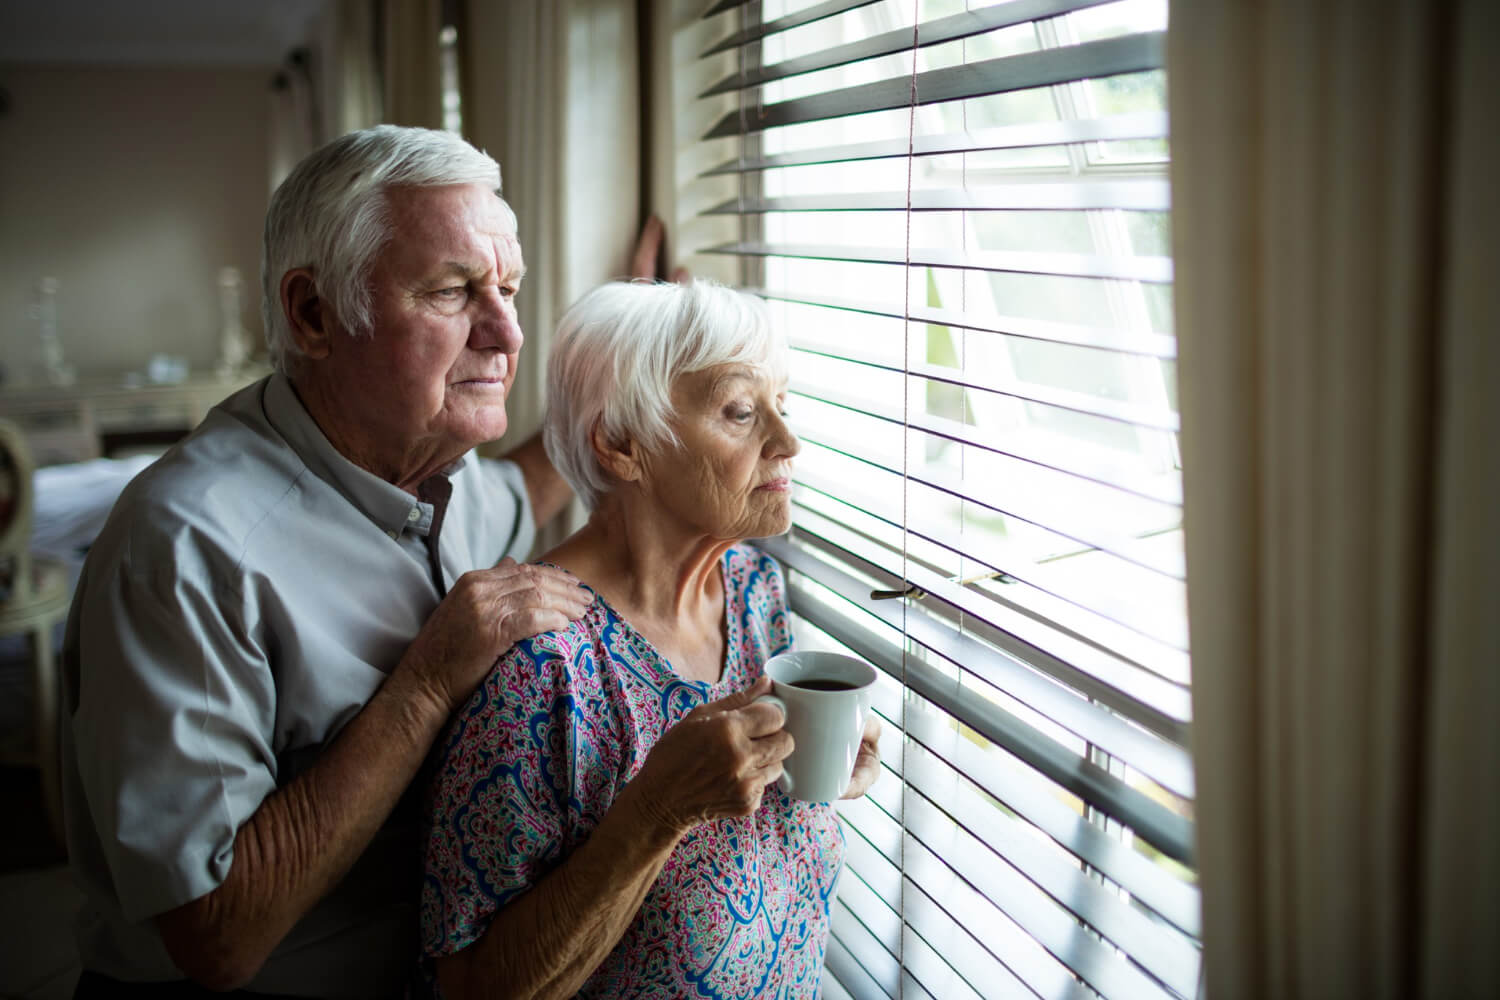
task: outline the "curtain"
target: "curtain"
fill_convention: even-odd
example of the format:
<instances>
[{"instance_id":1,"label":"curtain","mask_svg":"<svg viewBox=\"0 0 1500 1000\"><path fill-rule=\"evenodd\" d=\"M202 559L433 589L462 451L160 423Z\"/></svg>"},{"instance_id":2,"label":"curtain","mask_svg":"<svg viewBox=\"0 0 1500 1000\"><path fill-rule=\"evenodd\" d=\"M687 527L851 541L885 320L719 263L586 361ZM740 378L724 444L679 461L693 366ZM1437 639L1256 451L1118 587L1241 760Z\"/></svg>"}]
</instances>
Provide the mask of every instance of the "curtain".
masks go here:
<instances>
[{"instance_id":1,"label":"curtain","mask_svg":"<svg viewBox=\"0 0 1500 1000\"><path fill-rule=\"evenodd\" d=\"M320 143L320 127L317 96L313 81L308 50L299 48L289 55L272 78L269 95L268 164L269 191L273 192L297 164Z\"/></svg>"},{"instance_id":2,"label":"curtain","mask_svg":"<svg viewBox=\"0 0 1500 1000\"><path fill-rule=\"evenodd\" d=\"M1493 289L1500 215L1487 169L1495 162L1496 12L1490 0L1180 0L1171 6L1168 63L1182 431L1206 984L1210 998L1457 997L1492 995L1500 976L1496 777L1500 772L1500 627L1493 607L1499 590L1500 408L1490 387L1500 373L1500 312Z\"/></svg>"},{"instance_id":3,"label":"curtain","mask_svg":"<svg viewBox=\"0 0 1500 1000\"><path fill-rule=\"evenodd\" d=\"M503 195L517 213L527 273L517 305L526 342L520 356L518 377L508 401L510 428L502 447L512 447L538 428L545 410L545 370L551 334L566 307L597 283L626 275L628 255L640 220L640 155L635 2L628 0L563 0L545 4L469 4L459 41L465 90L462 100L465 137L501 162ZM554 525L554 535L568 525Z\"/></svg>"},{"instance_id":4,"label":"curtain","mask_svg":"<svg viewBox=\"0 0 1500 1000\"><path fill-rule=\"evenodd\" d=\"M439 39L443 19L441 0L383 0L381 11L384 30L383 42L384 121L392 124L433 128L443 128L441 73L441 49Z\"/></svg>"},{"instance_id":5,"label":"curtain","mask_svg":"<svg viewBox=\"0 0 1500 1000\"><path fill-rule=\"evenodd\" d=\"M377 20L374 0L337 0L325 8L319 31L318 66L322 99L321 143L383 121L382 96L378 69Z\"/></svg>"}]
</instances>

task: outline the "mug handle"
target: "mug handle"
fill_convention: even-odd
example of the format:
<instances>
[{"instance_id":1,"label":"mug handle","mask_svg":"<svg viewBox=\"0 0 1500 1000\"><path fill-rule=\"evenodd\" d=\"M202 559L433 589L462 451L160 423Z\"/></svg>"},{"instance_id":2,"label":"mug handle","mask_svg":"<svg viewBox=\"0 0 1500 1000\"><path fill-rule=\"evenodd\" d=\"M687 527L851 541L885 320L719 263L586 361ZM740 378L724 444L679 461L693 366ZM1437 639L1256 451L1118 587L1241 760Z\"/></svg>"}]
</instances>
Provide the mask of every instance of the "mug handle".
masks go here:
<instances>
[{"instance_id":1,"label":"mug handle","mask_svg":"<svg viewBox=\"0 0 1500 1000\"><path fill-rule=\"evenodd\" d=\"M788 715L786 704L782 699L773 694L765 694L755 699L751 704L765 702L773 704L781 711L783 718L783 726ZM793 784L790 774L784 768L783 773L778 781L778 786L788 795L792 794Z\"/></svg>"}]
</instances>

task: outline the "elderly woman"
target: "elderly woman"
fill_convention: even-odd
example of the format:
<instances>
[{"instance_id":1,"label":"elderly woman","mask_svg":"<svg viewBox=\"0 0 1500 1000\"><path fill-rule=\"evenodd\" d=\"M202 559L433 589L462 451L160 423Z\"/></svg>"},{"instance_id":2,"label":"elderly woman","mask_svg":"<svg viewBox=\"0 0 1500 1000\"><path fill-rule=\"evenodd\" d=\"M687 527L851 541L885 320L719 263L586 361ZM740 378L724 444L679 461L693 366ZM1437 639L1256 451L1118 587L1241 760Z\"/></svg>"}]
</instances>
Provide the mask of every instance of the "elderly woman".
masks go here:
<instances>
[{"instance_id":1,"label":"elderly woman","mask_svg":"<svg viewBox=\"0 0 1500 1000\"><path fill-rule=\"evenodd\" d=\"M424 951L446 997L814 997L818 992L834 882L842 863L843 839L832 807L790 800L775 784L792 743L777 707L754 700L769 690L763 663L792 644L778 564L741 540L784 532L790 524L790 465L800 446L783 418L787 355L757 299L708 282L610 284L591 292L564 317L549 364L548 453L592 513L586 525L543 559L576 575L595 595L591 609L569 627L520 642L500 661L453 723L439 753L431 795L422 907ZM846 795L862 795L880 767L871 725Z\"/></svg>"}]
</instances>

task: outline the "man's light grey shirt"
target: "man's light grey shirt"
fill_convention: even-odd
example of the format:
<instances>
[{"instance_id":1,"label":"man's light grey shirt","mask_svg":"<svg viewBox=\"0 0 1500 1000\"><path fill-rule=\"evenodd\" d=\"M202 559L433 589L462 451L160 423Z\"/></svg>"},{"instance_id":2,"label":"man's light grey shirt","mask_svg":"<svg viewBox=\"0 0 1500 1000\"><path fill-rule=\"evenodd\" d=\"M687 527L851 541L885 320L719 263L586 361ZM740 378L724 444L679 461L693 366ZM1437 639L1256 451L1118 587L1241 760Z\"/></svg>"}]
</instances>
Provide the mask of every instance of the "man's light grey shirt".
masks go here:
<instances>
[{"instance_id":1,"label":"man's light grey shirt","mask_svg":"<svg viewBox=\"0 0 1500 1000\"><path fill-rule=\"evenodd\" d=\"M63 778L69 857L88 895L78 934L84 966L130 981L181 978L162 945L152 917L216 889L230 871L235 833L270 793L307 767L375 692L440 600L425 554L432 507L345 460L328 442L282 375L274 375L234 395L212 411L195 433L131 481L89 553L69 617L63 655ZM413 803L405 800L342 884L298 924L247 989L328 997L398 994L414 954L418 864ZM448 471L454 488L439 540L445 582L506 557L525 559L534 538L533 516L518 466L470 455Z\"/></svg>"}]
</instances>

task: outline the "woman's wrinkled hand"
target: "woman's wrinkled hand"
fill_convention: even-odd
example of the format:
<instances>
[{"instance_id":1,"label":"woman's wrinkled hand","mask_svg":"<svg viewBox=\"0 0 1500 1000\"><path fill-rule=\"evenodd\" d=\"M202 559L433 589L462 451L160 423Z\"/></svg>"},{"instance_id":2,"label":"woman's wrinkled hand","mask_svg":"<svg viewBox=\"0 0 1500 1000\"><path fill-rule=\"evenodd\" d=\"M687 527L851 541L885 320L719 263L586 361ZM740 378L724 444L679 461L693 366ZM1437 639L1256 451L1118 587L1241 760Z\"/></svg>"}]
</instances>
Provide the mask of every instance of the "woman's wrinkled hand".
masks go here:
<instances>
[{"instance_id":1,"label":"woman's wrinkled hand","mask_svg":"<svg viewBox=\"0 0 1500 1000\"><path fill-rule=\"evenodd\" d=\"M783 760L793 751L793 739L784 729L782 711L772 703L755 703L755 699L771 690L770 680L763 677L744 690L697 708L665 733L649 753L643 767L631 784L638 793L640 807L650 820L679 834L702 822L733 816L748 816L758 808L766 786L781 778Z\"/></svg>"},{"instance_id":2,"label":"woman's wrinkled hand","mask_svg":"<svg viewBox=\"0 0 1500 1000\"><path fill-rule=\"evenodd\" d=\"M882 728L880 721L872 713L866 721L850 784L841 798L846 799L855 799L865 794L878 777L881 769L878 743Z\"/></svg>"}]
</instances>

